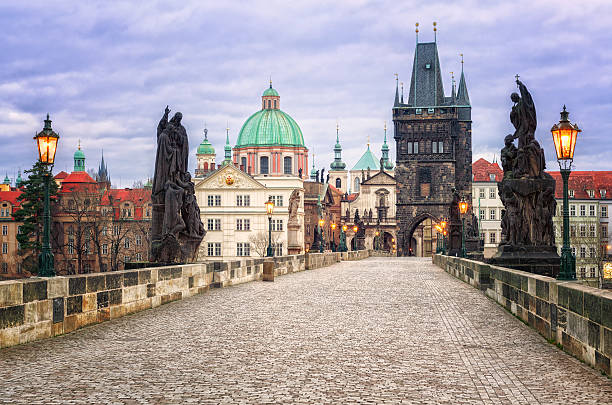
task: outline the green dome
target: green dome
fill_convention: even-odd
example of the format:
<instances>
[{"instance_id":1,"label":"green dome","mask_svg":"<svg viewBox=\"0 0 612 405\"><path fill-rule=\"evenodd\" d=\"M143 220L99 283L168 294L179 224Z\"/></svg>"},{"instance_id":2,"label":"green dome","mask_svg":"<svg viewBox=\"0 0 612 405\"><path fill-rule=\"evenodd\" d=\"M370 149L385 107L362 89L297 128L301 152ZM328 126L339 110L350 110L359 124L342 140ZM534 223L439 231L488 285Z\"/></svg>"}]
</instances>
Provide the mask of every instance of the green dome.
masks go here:
<instances>
[{"instance_id":1,"label":"green dome","mask_svg":"<svg viewBox=\"0 0 612 405\"><path fill-rule=\"evenodd\" d=\"M84 153L81 149L77 149L77 150L74 154L74 159L85 159L85 157Z\"/></svg>"},{"instance_id":2,"label":"green dome","mask_svg":"<svg viewBox=\"0 0 612 405\"><path fill-rule=\"evenodd\" d=\"M215 151L210 142L206 139L204 139L197 149L197 154L215 154Z\"/></svg>"},{"instance_id":3,"label":"green dome","mask_svg":"<svg viewBox=\"0 0 612 405\"><path fill-rule=\"evenodd\" d=\"M263 95L261 96L279 96L278 92L273 88L272 88L270 84L270 87L264 91Z\"/></svg>"},{"instance_id":4,"label":"green dome","mask_svg":"<svg viewBox=\"0 0 612 405\"><path fill-rule=\"evenodd\" d=\"M241 128L235 147L260 146L296 146L305 147L302 132L297 123L289 115L278 109L262 109L249 117ZM264 94L271 90L276 94L276 90L269 88Z\"/></svg>"}]
</instances>

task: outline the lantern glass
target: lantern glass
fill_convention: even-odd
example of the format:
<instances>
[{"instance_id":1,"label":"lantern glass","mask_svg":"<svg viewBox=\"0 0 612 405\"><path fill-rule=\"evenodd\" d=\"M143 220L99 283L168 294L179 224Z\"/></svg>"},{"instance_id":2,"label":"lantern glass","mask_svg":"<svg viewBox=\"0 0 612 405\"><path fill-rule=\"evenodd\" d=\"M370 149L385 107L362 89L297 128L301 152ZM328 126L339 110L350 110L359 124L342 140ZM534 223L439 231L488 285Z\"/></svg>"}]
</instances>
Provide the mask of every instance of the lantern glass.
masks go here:
<instances>
[{"instance_id":1,"label":"lantern glass","mask_svg":"<svg viewBox=\"0 0 612 405\"><path fill-rule=\"evenodd\" d=\"M40 161L45 164L54 164L55 157L58 138L52 134L49 135L41 133L36 138L39 156Z\"/></svg>"},{"instance_id":2,"label":"lantern glass","mask_svg":"<svg viewBox=\"0 0 612 405\"><path fill-rule=\"evenodd\" d=\"M271 216L273 212L274 207L274 203L272 201L268 201L265 203L266 207L266 211L269 217L270 216Z\"/></svg>"},{"instance_id":3,"label":"lantern glass","mask_svg":"<svg viewBox=\"0 0 612 405\"><path fill-rule=\"evenodd\" d=\"M325 220L323 219L319 219L319 226L322 227L324 226L325 222Z\"/></svg>"},{"instance_id":4,"label":"lantern glass","mask_svg":"<svg viewBox=\"0 0 612 405\"><path fill-rule=\"evenodd\" d=\"M573 158L577 135L578 131L572 128L559 128L551 130L552 134L558 161L559 160L572 160Z\"/></svg>"},{"instance_id":5,"label":"lantern glass","mask_svg":"<svg viewBox=\"0 0 612 405\"><path fill-rule=\"evenodd\" d=\"M443 228L441 229L445 229L447 225L447 222L443 220L442 222L441 220L440 226Z\"/></svg>"},{"instance_id":6,"label":"lantern glass","mask_svg":"<svg viewBox=\"0 0 612 405\"><path fill-rule=\"evenodd\" d=\"M355 233L358 232L359 229L358 226L354 226L353 229L353 230Z\"/></svg>"},{"instance_id":7,"label":"lantern glass","mask_svg":"<svg viewBox=\"0 0 612 405\"><path fill-rule=\"evenodd\" d=\"M459 209L461 214L465 214L467 212L468 208L468 203L464 201L461 201L459 204Z\"/></svg>"},{"instance_id":8,"label":"lantern glass","mask_svg":"<svg viewBox=\"0 0 612 405\"><path fill-rule=\"evenodd\" d=\"M348 228L348 226L347 225L343 225L342 228L343 231L346 232Z\"/></svg>"},{"instance_id":9,"label":"lantern glass","mask_svg":"<svg viewBox=\"0 0 612 405\"><path fill-rule=\"evenodd\" d=\"M336 225L337 224L333 223L330 225L332 230L335 230L336 229Z\"/></svg>"}]
</instances>

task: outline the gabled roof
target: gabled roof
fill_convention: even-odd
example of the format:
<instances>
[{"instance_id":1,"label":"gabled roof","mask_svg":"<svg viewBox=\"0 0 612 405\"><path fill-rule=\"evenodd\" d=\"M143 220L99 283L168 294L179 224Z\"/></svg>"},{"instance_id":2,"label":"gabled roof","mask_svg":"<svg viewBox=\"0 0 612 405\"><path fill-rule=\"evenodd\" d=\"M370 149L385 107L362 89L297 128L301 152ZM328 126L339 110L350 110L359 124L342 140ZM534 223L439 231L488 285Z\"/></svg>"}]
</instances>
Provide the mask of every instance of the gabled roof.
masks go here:
<instances>
[{"instance_id":1,"label":"gabled roof","mask_svg":"<svg viewBox=\"0 0 612 405\"><path fill-rule=\"evenodd\" d=\"M71 173L66 177L64 179L62 183L63 187L69 183L90 183L95 184L96 182L87 172L83 171L77 171Z\"/></svg>"},{"instance_id":2,"label":"gabled roof","mask_svg":"<svg viewBox=\"0 0 612 405\"><path fill-rule=\"evenodd\" d=\"M256 180L250 175L242 171L238 168L231 161L227 164L219 167L215 170L209 173L209 175L195 183L195 188L198 189L204 187L229 187L238 189L245 188L266 188L265 185ZM224 177L231 174L233 177L233 183L228 185L226 182Z\"/></svg>"},{"instance_id":3,"label":"gabled roof","mask_svg":"<svg viewBox=\"0 0 612 405\"><path fill-rule=\"evenodd\" d=\"M612 171L572 171L568 180L568 189L573 191L575 199L597 200L598 199L612 199ZM548 172L556 181L555 197L560 199L563 198L563 184L559 171ZM590 197L587 190L593 190L593 197ZM605 189L605 196L602 196L601 191Z\"/></svg>"},{"instance_id":4,"label":"gabled roof","mask_svg":"<svg viewBox=\"0 0 612 405\"><path fill-rule=\"evenodd\" d=\"M23 192L19 190L15 191L0 191L0 202L4 202L4 201L8 202L14 207L16 207L20 206L21 202L17 199Z\"/></svg>"},{"instance_id":5,"label":"gabled roof","mask_svg":"<svg viewBox=\"0 0 612 405\"><path fill-rule=\"evenodd\" d=\"M368 179L362 181L362 185L385 185L396 184L396 179L388 173L383 171L378 171L372 176Z\"/></svg>"},{"instance_id":6,"label":"gabled roof","mask_svg":"<svg viewBox=\"0 0 612 405\"><path fill-rule=\"evenodd\" d=\"M65 179L69 174L65 171L61 171L53 177L55 178L53 179L60 179L58 180Z\"/></svg>"},{"instance_id":7,"label":"gabled roof","mask_svg":"<svg viewBox=\"0 0 612 405\"><path fill-rule=\"evenodd\" d=\"M371 151L368 143L367 149L356 164L351 170L366 170L370 167L370 170L380 170L380 166L379 161Z\"/></svg>"},{"instance_id":8,"label":"gabled roof","mask_svg":"<svg viewBox=\"0 0 612 405\"><path fill-rule=\"evenodd\" d=\"M490 177L491 173L495 175L495 181L500 182L503 178L503 172L497 163L492 163L483 158L481 158L472 163L473 182L490 182L492 181Z\"/></svg>"}]
</instances>

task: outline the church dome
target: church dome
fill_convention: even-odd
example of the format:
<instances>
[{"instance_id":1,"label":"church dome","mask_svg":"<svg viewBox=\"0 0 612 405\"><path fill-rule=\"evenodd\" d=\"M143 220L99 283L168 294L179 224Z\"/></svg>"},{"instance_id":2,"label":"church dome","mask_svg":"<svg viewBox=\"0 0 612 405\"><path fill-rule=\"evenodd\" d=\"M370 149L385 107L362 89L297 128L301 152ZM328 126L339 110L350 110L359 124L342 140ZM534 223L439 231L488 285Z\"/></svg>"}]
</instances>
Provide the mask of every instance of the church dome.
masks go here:
<instances>
[{"instance_id":1,"label":"church dome","mask_svg":"<svg viewBox=\"0 0 612 405\"><path fill-rule=\"evenodd\" d=\"M215 150L209 140L208 140L206 136L205 138L198 147L197 150L197 154L215 154Z\"/></svg>"},{"instance_id":2,"label":"church dome","mask_svg":"<svg viewBox=\"0 0 612 405\"><path fill-rule=\"evenodd\" d=\"M74 159L85 159L85 157L84 153L80 148L80 146L79 145L79 149L76 150L74 154Z\"/></svg>"},{"instance_id":3,"label":"church dome","mask_svg":"<svg viewBox=\"0 0 612 405\"><path fill-rule=\"evenodd\" d=\"M280 98L277 91L270 86L262 95L262 109L249 117L243 125L239 133L236 145L237 148L243 147L272 146L290 146L305 147L303 135L301 129L292 117L278 108Z\"/></svg>"}]
</instances>

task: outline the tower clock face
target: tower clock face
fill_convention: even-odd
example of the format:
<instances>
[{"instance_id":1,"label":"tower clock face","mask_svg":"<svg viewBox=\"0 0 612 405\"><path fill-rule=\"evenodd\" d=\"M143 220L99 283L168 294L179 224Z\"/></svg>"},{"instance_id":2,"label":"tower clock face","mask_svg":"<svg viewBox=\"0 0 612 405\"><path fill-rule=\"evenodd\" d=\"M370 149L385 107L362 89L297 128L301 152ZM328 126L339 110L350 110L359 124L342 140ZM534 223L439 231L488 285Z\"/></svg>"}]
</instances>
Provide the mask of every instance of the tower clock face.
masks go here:
<instances>
[{"instance_id":1,"label":"tower clock face","mask_svg":"<svg viewBox=\"0 0 612 405\"><path fill-rule=\"evenodd\" d=\"M234 183L235 180L233 175L232 174L228 174L225 179L226 184L229 185L235 184Z\"/></svg>"}]
</instances>

